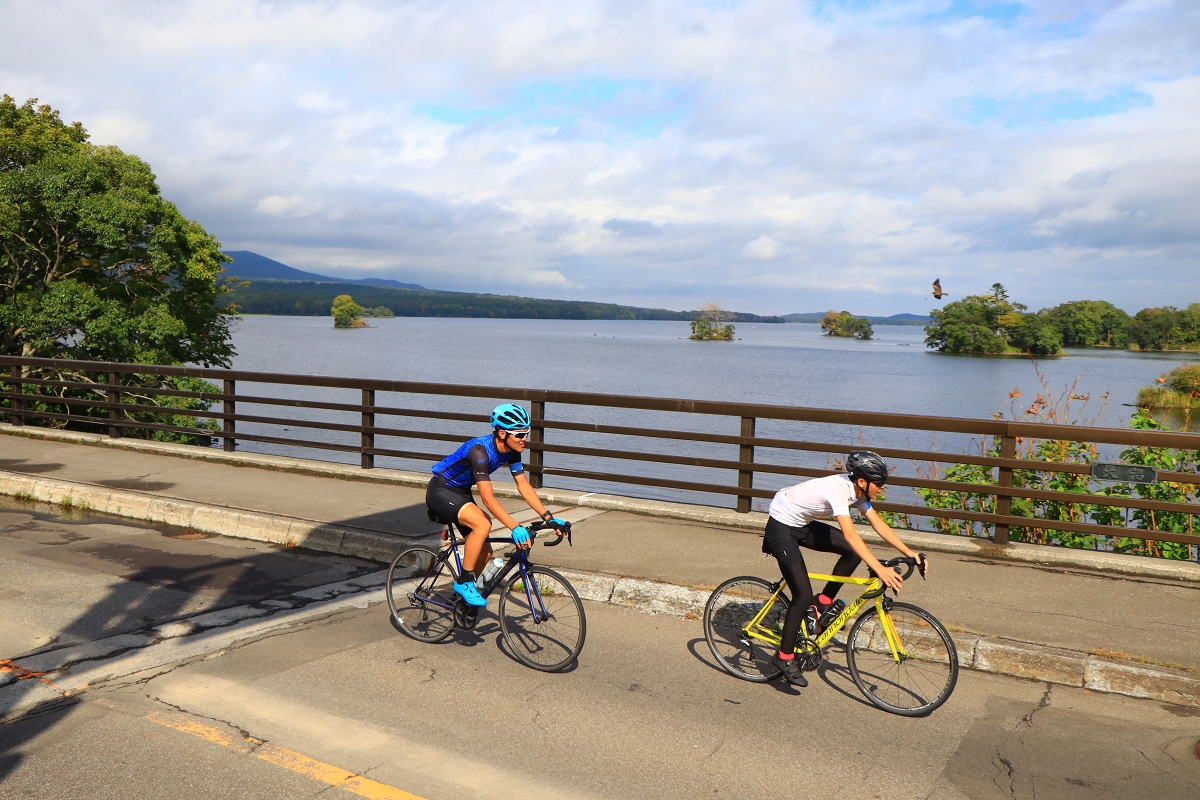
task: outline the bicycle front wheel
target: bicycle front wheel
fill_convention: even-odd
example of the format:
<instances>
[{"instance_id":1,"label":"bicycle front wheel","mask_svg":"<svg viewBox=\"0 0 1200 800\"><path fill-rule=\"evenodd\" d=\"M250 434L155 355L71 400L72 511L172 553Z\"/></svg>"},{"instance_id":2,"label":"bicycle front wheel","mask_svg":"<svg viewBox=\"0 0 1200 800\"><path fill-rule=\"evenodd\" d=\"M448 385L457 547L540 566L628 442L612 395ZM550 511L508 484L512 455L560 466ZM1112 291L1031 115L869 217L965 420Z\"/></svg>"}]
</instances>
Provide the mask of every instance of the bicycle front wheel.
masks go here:
<instances>
[{"instance_id":1,"label":"bicycle front wheel","mask_svg":"<svg viewBox=\"0 0 1200 800\"><path fill-rule=\"evenodd\" d=\"M527 565L528 586L519 569L507 581L500 596L498 612L504 640L511 653L524 664L540 671L553 672L562 670L574 663L583 647L586 635L586 619L581 600L569 582L557 572L542 566Z\"/></svg>"},{"instance_id":2,"label":"bicycle front wheel","mask_svg":"<svg viewBox=\"0 0 1200 800\"><path fill-rule=\"evenodd\" d=\"M444 640L454 629L453 607L455 596L453 589L453 576L448 560L439 560L439 552L431 548L416 546L402 551L390 565L386 580L386 595L393 622L403 633L417 640L432 643Z\"/></svg>"},{"instance_id":3,"label":"bicycle front wheel","mask_svg":"<svg viewBox=\"0 0 1200 800\"><path fill-rule=\"evenodd\" d=\"M778 676L781 672L770 663L775 647L759 639L752 638L745 632L748 626L774 593L774 586L764 579L750 576L728 579L712 593L706 605L703 618L705 636L711 651L721 667L734 676L753 682L767 682ZM780 635L789 604L781 593L765 617L759 623L759 627Z\"/></svg>"},{"instance_id":4,"label":"bicycle front wheel","mask_svg":"<svg viewBox=\"0 0 1200 800\"><path fill-rule=\"evenodd\" d=\"M882 619L877 607L872 607L858 618L847 637L847 659L852 678L863 693L877 708L903 716L921 716L931 713L946 701L954 689L959 671L959 663L954 643L945 628L927 611L907 603L889 602Z\"/></svg>"}]
</instances>

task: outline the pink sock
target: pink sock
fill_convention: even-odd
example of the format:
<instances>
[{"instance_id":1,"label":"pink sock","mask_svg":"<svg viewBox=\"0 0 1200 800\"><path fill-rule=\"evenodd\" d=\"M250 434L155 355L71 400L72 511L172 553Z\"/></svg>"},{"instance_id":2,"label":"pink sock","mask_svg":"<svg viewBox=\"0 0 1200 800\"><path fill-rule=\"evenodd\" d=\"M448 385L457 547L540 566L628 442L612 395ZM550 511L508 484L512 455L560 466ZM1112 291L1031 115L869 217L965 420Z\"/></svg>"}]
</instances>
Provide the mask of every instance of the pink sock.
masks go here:
<instances>
[{"instance_id":1,"label":"pink sock","mask_svg":"<svg viewBox=\"0 0 1200 800\"><path fill-rule=\"evenodd\" d=\"M778 655L781 660L792 660L794 657L794 653L786 653L779 651Z\"/></svg>"},{"instance_id":2,"label":"pink sock","mask_svg":"<svg viewBox=\"0 0 1200 800\"><path fill-rule=\"evenodd\" d=\"M823 605L828 605L832 604L833 600L822 593L817 596L818 602Z\"/></svg>"}]
</instances>

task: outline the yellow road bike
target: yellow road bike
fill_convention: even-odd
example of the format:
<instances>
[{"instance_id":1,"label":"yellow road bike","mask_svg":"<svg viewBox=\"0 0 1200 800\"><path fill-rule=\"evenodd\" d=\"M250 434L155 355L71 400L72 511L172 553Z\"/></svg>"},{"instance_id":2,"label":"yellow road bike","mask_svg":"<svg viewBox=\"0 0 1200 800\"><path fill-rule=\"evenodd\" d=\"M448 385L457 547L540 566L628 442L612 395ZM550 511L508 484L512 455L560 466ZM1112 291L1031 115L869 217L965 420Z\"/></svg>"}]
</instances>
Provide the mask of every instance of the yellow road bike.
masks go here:
<instances>
[{"instance_id":1,"label":"yellow road bike","mask_svg":"<svg viewBox=\"0 0 1200 800\"><path fill-rule=\"evenodd\" d=\"M888 598L885 584L877 577L859 578L809 573L811 580L830 581L865 586L865 590L818 636L802 627L795 652L802 670L815 670L823 661L823 649L831 643L844 646L851 678L871 703L883 710L906 716L923 716L941 706L954 690L960 667L954 643L945 628L932 614L916 606ZM703 619L706 639L715 658L731 675L750 681L765 682L781 675L770 659L780 644L784 620L790 602L783 579L773 583L759 577L743 576L728 580L715 589L707 602ZM915 558L895 558L883 563L907 579L918 565ZM843 638L837 638L842 629L871 601Z\"/></svg>"}]
</instances>

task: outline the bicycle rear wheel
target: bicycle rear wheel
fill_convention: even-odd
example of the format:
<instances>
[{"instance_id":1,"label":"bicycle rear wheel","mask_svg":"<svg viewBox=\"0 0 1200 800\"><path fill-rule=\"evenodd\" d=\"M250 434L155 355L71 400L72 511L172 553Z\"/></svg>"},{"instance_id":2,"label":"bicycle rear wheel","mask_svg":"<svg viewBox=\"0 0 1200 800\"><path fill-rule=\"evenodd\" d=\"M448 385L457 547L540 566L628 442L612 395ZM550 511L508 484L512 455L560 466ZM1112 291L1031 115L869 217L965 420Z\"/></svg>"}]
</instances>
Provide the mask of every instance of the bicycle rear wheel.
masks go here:
<instances>
[{"instance_id":1,"label":"bicycle rear wheel","mask_svg":"<svg viewBox=\"0 0 1200 800\"><path fill-rule=\"evenodd\" d=\"M901 651L899 655L894 654L877 607L873 607L862 614L852 627L847 638L847 661L853 680L868 699L880 709L903 716L922 716L930 713L946 701L955 687L959 671L959 663L954 643L945 628L927 611L907 603L889 602L886 613L896 634Z\"/></svg>"},{"instance_id":2,"label":"bicycle rear wheel","mask_svg":"<svg viewBox=\"0 0 1200 800\"><path fill-rule=\"evenodd\" d=\"M453 609L455 597L453 590L454 578L448 560L439 560L439 552L431 548L416 546L402 551L395 559L389 568L385 585L387 600L394 624L405 634L420 641L434 643L444 640L454 629Z\"/></svg>"},{"instance_id":3,"label":"bicycle rear wheel","mask_svg":"<svg viewBox=\"0 0 1200 800\"><path fill-rule=\"evenodd\" d=\"M750 576L731 578L714 590L706 605L703 618L705 636L711 651L721 667L734 676L753 682L767 682L778 676L781 672L770 663L775 648L760 640L751 638L743 631L774 593L774 586L764 579ZM781 633L788 606L787 598L781 593L768 613L760 622L760 626L776 633Z\"/></svg>"},{"instance_id":4,"label":"bicycle rear wheel","mask_svg":"<svg viewBox=\"0 0 1200 800\"><path fill-rule=\"evenodd\" d=\"M526 574L532 579L529 588L518 569L506 583L500 597L498 610L504 640L512 654L525 665L541 671L554 672L567 668L577 659L586 639L586 619L581 600L569 582L557 572L542 566L526 565ZM534 604L530 608L530 595Z\"/></svg>"}]
</instances>

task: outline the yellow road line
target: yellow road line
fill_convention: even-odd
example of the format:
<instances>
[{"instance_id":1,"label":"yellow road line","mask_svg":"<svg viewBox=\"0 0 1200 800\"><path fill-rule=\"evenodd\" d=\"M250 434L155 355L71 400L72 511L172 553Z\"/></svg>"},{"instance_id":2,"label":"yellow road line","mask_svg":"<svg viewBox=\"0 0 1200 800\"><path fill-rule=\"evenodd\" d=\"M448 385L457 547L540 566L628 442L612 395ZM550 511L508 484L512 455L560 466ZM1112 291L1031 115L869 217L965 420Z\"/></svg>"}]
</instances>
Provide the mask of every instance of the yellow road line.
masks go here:
<instances>
[{"instance_id":1,"label":"yellow road line","mask_svg":"<svg viewBox=\"0 0 1200 800\"><path fill-rule=\"evenodd\" d=\"M179 712L154 712L146 717L148 720L235 750L242 753L252 753L255 757L305 776L353 793L372 800L425 800L418 796L397 788L373 780L277 746L243 738L199 722L187 714Z\"/></svg>"}]
</instances>

